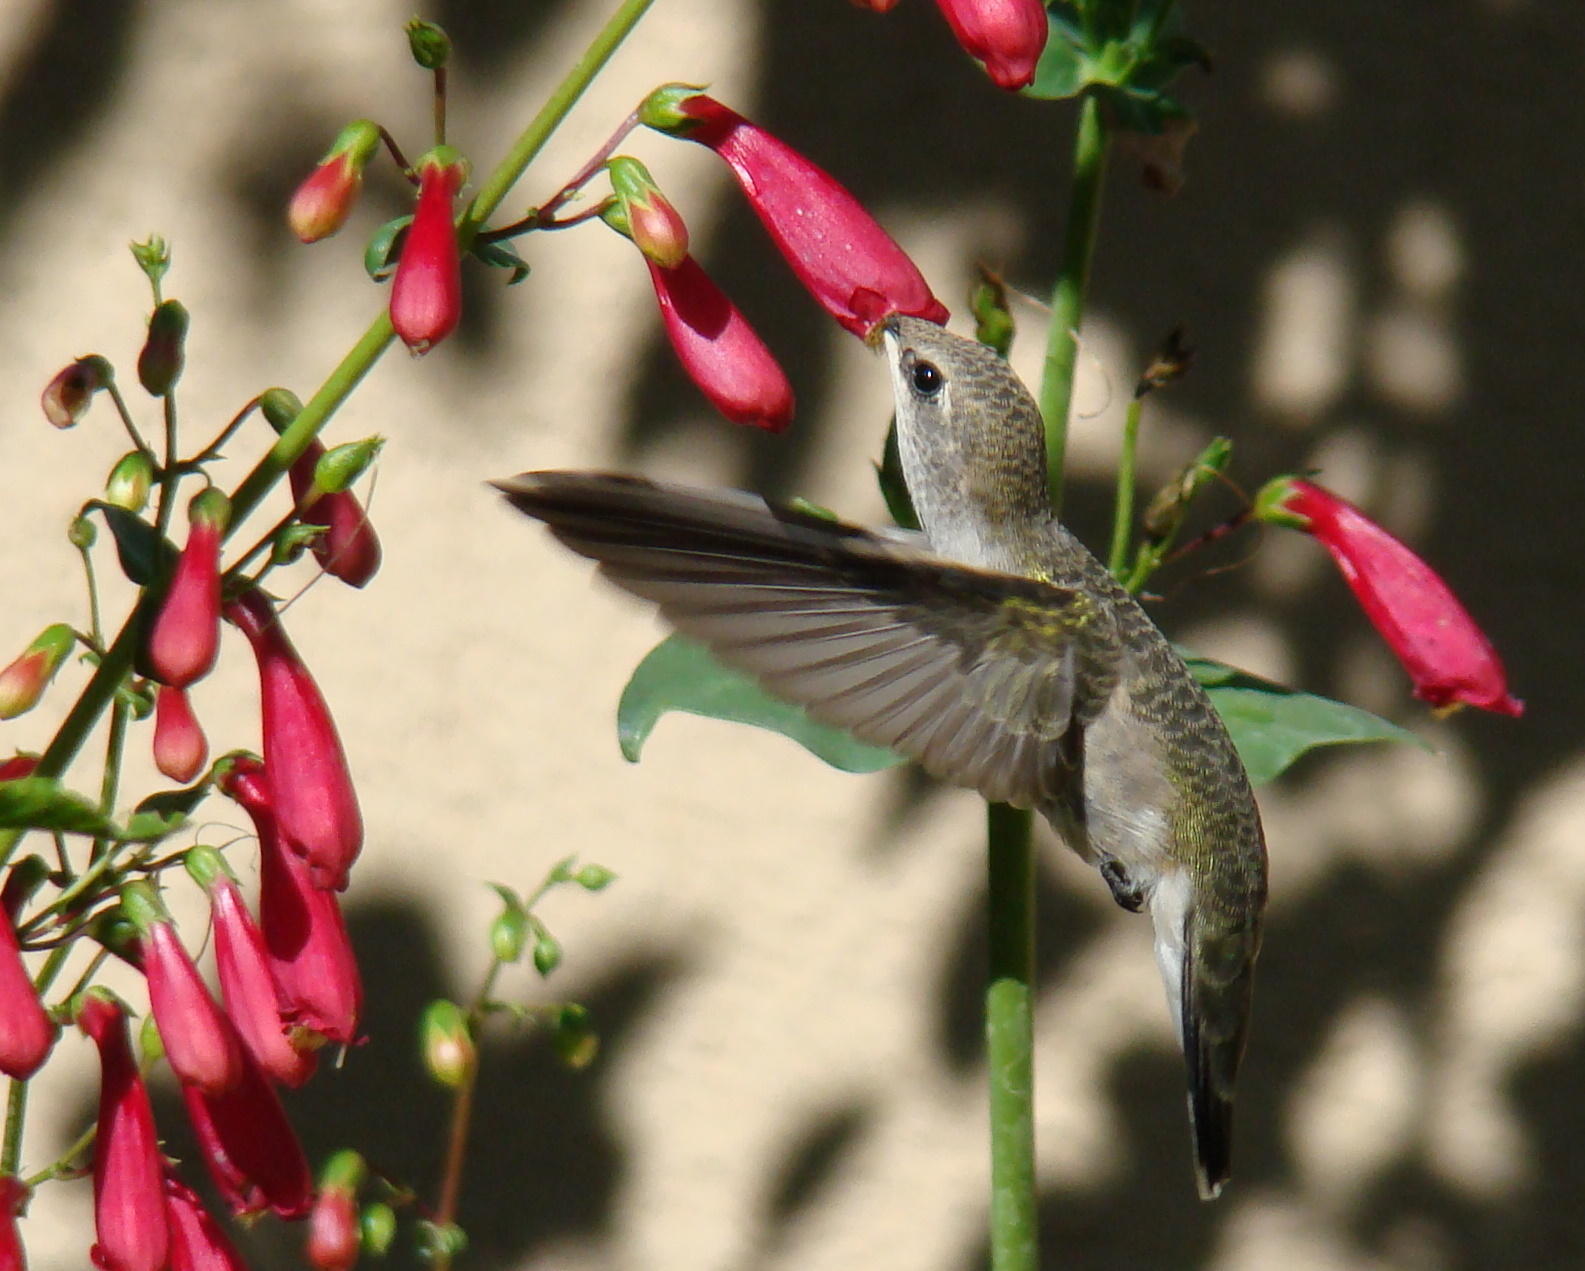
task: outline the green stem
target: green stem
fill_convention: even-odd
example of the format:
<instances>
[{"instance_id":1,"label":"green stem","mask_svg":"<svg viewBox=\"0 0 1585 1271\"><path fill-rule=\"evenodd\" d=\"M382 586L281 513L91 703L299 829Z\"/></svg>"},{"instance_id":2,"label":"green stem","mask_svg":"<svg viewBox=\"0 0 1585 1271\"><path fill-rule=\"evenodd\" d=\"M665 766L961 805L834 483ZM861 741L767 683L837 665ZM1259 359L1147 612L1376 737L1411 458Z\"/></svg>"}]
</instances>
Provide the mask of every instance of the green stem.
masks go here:
<instances>
[{"instance_id":1,"label":"green stem","mask_svg":"<svg viewBox=\"0 0 1585 1271\"><path fill-rule=\"evenodd\" d=\"M9 1084L3 1145L0 1149L0 1176L15 1176L19 1173L22 1147L22 1141L29 1082L12 1078Z\"/></svg>"},{"instance_id":2,"label":"green stem","mask_svg":"<svg viewBox=\"0 0 1585 1271\"><path fill-rule=\"evenodd\" d=\"M993 1271L1034 1271L1038 1264L1038 1232L1035 1183L1032 1044L1032 983L1034 956L1034 914L1032 813L996 803L988 805L988 901L989 973L986 1000L986 1036L990 1091L991 1172L992 1192L990 1221L991 1263Z\"/></svg>"},{"instance_id":3,"label":"green stem","mask_svg":"<svg viewBox=\"0 0 1585 1271\"><path fill-rule=\"evenodd\" d=\"M489 178L483 183L458 228L462 244L466 248L482 225L495 210L605 64L651 6L654 0L624 0L619 6Z\"/></svg>"},{"instance_id":4,"label":"green stem","mask_svg":"<svg viewBox=\"0 0 1585 1271\"><path fill-rule=\"evenodd\" d=\"M1112 534L1107 567L1115 577L1121 579L1128 567L1128 557L1132 534L1136 488L1135 467L1142 408L1141 400L1137 398L1130 401L1126 414L1121 453L1118 464Z\"/></svg>"},{"instance_id":5,"label":"green stem","mask_svg":"<svg viewBox=\"0 0 1585 1271\"><path fill-rule=\"evenodd\" d=\"M1081 324L1098 221L1109 139L1094 96L1083 98L1075 150L1072 185L1062 259L1052 298L1040 404L1047 431L1048 479L1052 509L1059 512L1063 487L1066 441L1078 348L1077 337Z\"/></svg>"}]
</instances>

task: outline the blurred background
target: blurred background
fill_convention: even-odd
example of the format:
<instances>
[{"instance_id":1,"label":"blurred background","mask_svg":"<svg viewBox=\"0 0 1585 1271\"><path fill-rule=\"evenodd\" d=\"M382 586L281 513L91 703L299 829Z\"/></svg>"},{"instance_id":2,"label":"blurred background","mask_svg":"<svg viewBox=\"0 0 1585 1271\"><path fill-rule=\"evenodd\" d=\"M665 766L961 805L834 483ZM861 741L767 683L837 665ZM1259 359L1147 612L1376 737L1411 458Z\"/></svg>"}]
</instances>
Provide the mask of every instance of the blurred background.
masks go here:
<instances>
[{"instance_id":1,"label":"blurred background","mask_svg":"<svg viewBox=\"0 0 1585 1271\"><path fill-rule=\"evenodd\" d=\"M1571 518L1584 454L1566 405L1584 319L1585 127L1575 88L1585 9L1553 0L1334 1L1325 5L1190 5L1216 69L1183 85L1200 124L1177 197L1153 194L1121 151L1109 176L1075 411L1070 519L1092 546L1104 540L1123 400L1159 339L1180 322L1199 353L1189 379L1148 402L1142 472L1153 489L1217 432L1233 437L1238 481L1312 468L1436 563L1495 640L1527 716L1430 718L1316 546L1295 535L1243 540L1163 580L1157 620L1196 650L1389 715L1435 746L1313 755L1261 795L1272 859L1272 899L1230 1190L1215 1206L1194 1199L1180 1067L1143 924L1052 842L1042 856L1037 1098L1046 1265L1092 1268L1556 1268L1585 1258L1585 700L1577 650L1585 607ZM672 715L636 767L619 757L611 718L621 686L660 628L492 498L483 480L538 466L612 467L809 497L863 521L884 515L873 481L890 399L879 365L804 298L706 151L647 135L631 143L691 222L697 251L789 368L801 415L783 438L754 437L719 420L670 362L637 253L599 226L522 243L534 274L517 288L470 270L464 327L421 363L393 351L329 428L330 440L388 436L372 502L387 564L365 593L321 583L290 611L289 628L334 707L362 794L369 839L346 902L368 989L367 1042L290 1102L313 1162L347 1143L427 1190L440 1160L445 1103L421 1076L412 1031L428 999L472 992L486 963L493 880L528 889L563 855L599 861L621 877L600 896L558 892L541 910L567 954L548 984L519 967L500 985L504 996L588 1004L604 1043L590 1069L568 1073L536 1036L501 1034L488 1045L461 1215L475 1267L969 1269L984 1263L986 1158L980 1037L982 804L903 774L846 777L773 735ZM309 395L384 301L361 271L360 241L407 197L386 173L341 236L305 249L284 228L285 201L343 122L367 114L421 152L429 101L400 29L411 8L379 0L248 5L181 0L10 0L0 36L0 649L19 651L46 621L82 621L82 582L64 527L126 445L103 405L70 434L46 427L37 392L74 355L100 351L130 375L149 302L125 244L157 231L175 245L168 287L194 314L181 409L197 439L271 383ZM519 212L556 189L655 82L692 80L789 139L848 184L908 248L956 311L981 260L1038 298L1056 269L1074 107L1006 97L957 49L933 4L915 0L882 19L839 0L661 0L508 204ZM611 7L593 0L454 0L425 9L456 38L452 136L483 172L521 128ZM93 1049L68 1033L35 1094L25 1161L52 1160L93 1115ZM252 662L235 634L194 698L216 750L258 744ZM45 1187L23 1226L36 1269L81 1267L91 1235L90 1187ZM70 667L44 709L4 727L0 745L39 748L88 672ZM255 1266L296 1266L301 1232L266 1222L247 1241ZM157 1111L173 1154L192 1152L170 1088ZM243 821L216 800L198 837L228 843ZM1021 368L1037 364L1041 313L1022 304ZM237 473L266 445L262 423L230 446ZM143 724L126 789L151 788ZM181 891L179 914L196 934L204 915Z\"/></svg>"}]
</instances>

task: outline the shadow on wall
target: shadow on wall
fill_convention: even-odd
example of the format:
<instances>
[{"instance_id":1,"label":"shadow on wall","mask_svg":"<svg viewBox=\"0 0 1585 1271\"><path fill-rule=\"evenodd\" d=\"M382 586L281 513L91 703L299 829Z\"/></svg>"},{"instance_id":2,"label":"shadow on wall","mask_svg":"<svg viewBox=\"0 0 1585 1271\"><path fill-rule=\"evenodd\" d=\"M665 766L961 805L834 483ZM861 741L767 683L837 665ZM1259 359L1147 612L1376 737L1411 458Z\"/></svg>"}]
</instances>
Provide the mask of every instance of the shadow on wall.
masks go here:
<instances>
[{"instance_id":1,"label":"shadow on wall","mask_svg":"<svg viewBox=\"0 0 1585 1271\"><path fill-rule=\"evenodd\" d=\"M1560 510L1574 506L1585 438L1560 400L1583 328L1585 189L1569 161L1585 149L1568 51L1585 41L1585 9L1465 0L1439 6L1339 1L1323 6L1191 6L1218 69L1188 89L1201 121L1183 194L1167 202L1140 189L1125 157L1114 163L1094 277L1094 303L1144 349L1180 321L1201 353L1180 402L1235 438L1242 480L1304 466L1341 436L1365 447L1386 498L1393 473L1412 466L1433 493L1417 542L1489 628L1531 710L1522 724L1465 715L1457 724L1475 763L1483 813L1452 851L1409 871L1340 867L1278 911L1267 937L1253 1046L1241 1102L1238 1193L1285 1196L1297 1186L1292 1147L1277 1112L1349 1005L1367 994L1391 1001L1427 1049L1452 921L1527 793L1583 745L1585 689L1576 648L1585 617L1574 539ZM931 5L913 4L880 19L837 1L765 0L761 100L734 103L812 155L870 202L946 210L994 194L1043 232L1008 273L1038 295L1053 275L1070 108L1028 104L997 93L959 57ZM1412 1245L1448 1268L1563 1268L1585 1247L1585 1157L1575 1149L1585 1122L1585 1058L1578 1027L1518 1073L1504 1092L1533 1151L1532 1183L1484 1200L1451 1185L1417 1152L1390 1163L1342 1224L1352 1251L1394 1265ZM480 1122L558 1128L557 1139L489 1133L471 1163L465 1215L482 1266L508 1265L563 1235L597 1233L609 1220L623 1165L600 1071L569 1078L538 1041L522 1040L487 1061ZM1177 1057L1138 1051L1115 1064L1111 1084L1131 1168L1093 1191L1044 1197L1048 1266L1201 1265L1229 1240L1229 1206L1194 1203L1185 1148L1161 1149L1163 1109L1182 1108ZM132 36L138 6L111 0L51 7L0 97L0 234L28 181L71 150L104 114ZM737 434L743 483L782 494L799 488L830 410L825 319L812 305L787 302L795 287L739 201L727 201L707 263L797 375L803 418L784 439ZM1375 362L1396 291L1385 246L1406 207L1431 204L1457 230L1463 269L1449 314L1458 387L1432 410L1411 400ZM1349 292L1341 372L1299 412L1262 394L1253 372L1274 270L1317 231L1340 243ZM293 1105L312 1152L360 1141L395 1174L432 1164L442 1109L403 1045L314 1083ZM1242 571L1177 594L1161 615L1170 627L1257 606L1276 617L1305 687L1341 693L1345 650L1363 628L1335 580L1275 602ZM352 905L353 934L371 975L370 1035L403 1039L426 1000L448 990L421 912ZM766 1254L864 1140L871 1119L863 1100L823 1111L789 1138L764 1219ZM974 909L952 931L920 934L943 951L940 1063L959 1075L976 1060ZM488 72L526 48L566 6L443 5L465 63ZM636 467L648 442L703 418L704 406L672 366L655 334L633 393L627 441ZM585 995L610 1050L681 974L677 958L621 967ZM301 117L259 144L266 161L236 181L239 210L272 231L286 190L318 152L296 132ZM1084 939L1084 913L1053 888L1042 895L1056 960ZM1107 492L1081 482L1070 501L1079 531L1098 542ZM488 358L493 307L472 307L469 347ZM1285 65L1309 77L1309 97L1283 99L1272 78ZM1289 781L1295 790L1327 768L1313 760ZM878 450L884 420L843 422L872 429ZM259 1266L297 1254L260 1249Z\"/></svg>"}]
</instances>

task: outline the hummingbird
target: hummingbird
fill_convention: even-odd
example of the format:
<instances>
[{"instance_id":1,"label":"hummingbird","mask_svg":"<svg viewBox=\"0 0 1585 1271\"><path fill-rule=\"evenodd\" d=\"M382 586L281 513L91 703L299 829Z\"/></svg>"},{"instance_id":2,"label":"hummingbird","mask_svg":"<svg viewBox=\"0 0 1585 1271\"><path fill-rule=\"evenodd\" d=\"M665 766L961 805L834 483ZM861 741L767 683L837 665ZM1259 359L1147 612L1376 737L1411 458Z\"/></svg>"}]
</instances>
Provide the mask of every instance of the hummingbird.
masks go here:
<instances>
[{"instance_id":1,"label":"hummingbird","mask_svg":"<svg viewBox=\"0 0 1585 1271\"><path fill-rule=\"evenodd\" d=\"M1151 915L1155 953L1186 1063L1189 1117L1200 1196L1213 1200L1230 1176L1233 1089L1245 1046L1268 877L1264 836L1252 790L1229 733L1204 691L1140 604L1053 514L1048 495L1044 428L1037 404L996 352L918 318L892 315L880 332L892 384L900 462L924 535L864 528L740 492L700 490L610 474L546 471L495 482L509 500L626 591L655 604L674 627L813 717L916 761L938 778L1043 815L1071 849L1097 869L1120 907Z\"/></svg>"}]
</instances>

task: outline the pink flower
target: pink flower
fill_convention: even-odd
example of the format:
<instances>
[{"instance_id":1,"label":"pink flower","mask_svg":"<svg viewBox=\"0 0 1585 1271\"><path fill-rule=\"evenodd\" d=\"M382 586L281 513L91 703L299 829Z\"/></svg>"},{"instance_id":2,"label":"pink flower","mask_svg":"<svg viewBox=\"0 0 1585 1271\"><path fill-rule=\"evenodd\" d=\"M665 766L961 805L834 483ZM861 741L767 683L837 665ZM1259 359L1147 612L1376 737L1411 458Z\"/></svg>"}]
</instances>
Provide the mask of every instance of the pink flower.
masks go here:
<instances>
[{"instance_id":1,"label":"pink flower","mask_svg":"<svg viewBox=\"0 0 1585 1271\"><path fill-rule=\"evenodd\" d=\"M326 532L312 542L312 552L326 572L355 587L363 587L379 569L382 555L379 540L356 496L346 491L320 494L304 505L313 487L315 467L326 450L316 438L292 466L289 475L294 501L298 504L300 520L305 523L326 525Z\"/></svg>"},{"instance_id":2,"label":"pink flower","mask_svg":"<svg viewBox=\"0 0 1585 1271\"><path fill-rule=\"evenodd\" d=\"M253 818L260 842L260 879L259 924L275 985L287 1005L287 1022L293 1026L345 1045L355 1042L361 1002L361 980L335 893L314 885L306 862L285 847L270 806L267 771L255 761L239 758L221 786Z\"/></svg>"},{"instance_id":3,"label":"pink flower","mask_svg":"<svg viewBox=\"0 0 1585 1271\"><path fill-rule=\"evenodd\" d=\"M1306 480L1283 477L1270 482L1256 497L1256 518L1301 529L1319 541L1332 556L1366 614L1409 672L1416 696L1439 708L1465 704L1516 717L1523 713L1523 703L1508 693L1504 669L1489 641L1444 582L1412 551L1339 496Z\"/></svg>"},{"instance_id":4,"label":"pink flower","mask_svg":"<svg viewBox=\"0 0 1585 1271\"><path fill-rule=\"evenodd\" d=\"M171 1238L170 1271L247 1271L246 1265L217 1222L203 1207L195 1192L168 1173L165 1179L167 1220Z\"/></svg>"},{"instance_id":5,"label":"pink flower","mask_svg":"<svg viewBox=\"0 0 1585 1271\"><path fill-rule=\"evenodd\" d=\"M674 205L662 194L645 166L631 156L617 156L607 162L606 167L617 203L603 214L606 220L630 238L648 260L666 269L675 269L689 254L689 236L686 224Z\"/></svg>"},{"instance_id":6,"label":"pink flower","mask_svg":"<svg viewBox=\"0 0 1585 1271\"><path fill-rule=\"evenodd\" d=\"M461 311L460 256L454 221L453 203L466 177L467 167L453 149L440 145L423 156L417 163L420 185L413 221L408 231L392 285L390 316L394 329L414 354L423 354L443 339L456 327Z\"/></svg>"},{"instance_id":7,"label":"pink flower","mask_svg":"<svg viewBox=\"0 0 1585 1271\"><path fill-rule=\"evenodd\" d=\"M286 1019L290 1009L276 986L264 937L246 906L239 887L222 866L213 869L205 885L211 900L216 963L224 1006L249 1052L271 1078L295 1089L305 1083L316 1067L316 1053L303 1030L294 1030L306 1043L300 1050L287 1034Z\"/></svg>"},{"instance_id":8,"label":"pink flower","mask_svg":"<svg viewBox=\"0 0 1585 1271\"><path fill-rule=\"evenodd\" d=\"M149 1098L130 1046L122 1005L102 989L92 988L83 996L77 1014L78 1025L97 1045L101 1062L101 1083L93 1175L97 1242L91 1250L92 1262L103 1271L161 1271L166 1265L169 1243L162 1184L163 1167Z\"/></svg>"},{"instance_id":9,"label":"pink flower","mask_svg":"<svg viewBox=\"0 0 1585 1271\"><path fill-rule=\"evenodd\" d=\"M58 623L46 628L20 656L0 671L0 720L10 719L22 714L35 706L75 643L75 633L68 624Z\"/></svg>"},{"instance_id":10,"label":"pink flower","mask_svg":"<svg viewBox=\"0 0 1585 1271\"><path fill-rule=\"evenodd\" d=\"M863 337L890 313L899 312L941 323L949 316L912 261L848 191L830 175L783 142L710 97L683 86L669 86L655 92L640 111L646 123L702 144L717 153L729 167L775 244L808 291L845 328Z\"/></svg>"},{"instance_id":11,"label":"pink flower","mask_svg":"<svg viewBox=\"0 0 1585 1271\"><path fill-rule=\"evenodd\" d=\"M39 999L25 966L11 916L0 912L0 1020L5 1025L0 1030L0 1071L13 1079L26 1080L42 1065L54 1042L55 1030Z\"/></svg>"},{"instance_id":12,"label":"pink flower","mask_svg":"<svg viewBox=\"0 0 1585 1271\"><path fill-rule=\"evenodd\" d=\"M666 269L647 261L668 338L685 370L715 407L730 420L775 432L785 429L793 416L793 390L775 359L744 318L690 256L674 269Z\"/></svg>"},{"instance_id":13,"label":"pink flower","mask_svg":"<svg viewBox=\"0 0 1585 1271\"><path fill-rule=\"evenodd\" d=\"M138 951L147 981L150 1005L169 1064L179 1080L216 1095L235 1087L242 1078L243 1050L233 1025L220 1011L148 883L134 882L122 886L121 909L138 929Z\"/></svg>"},{"instance_id":14,"label":"pink flower","mask_svg":"<svg viewBox=\"0 0 1585 1271\"><path fill-rule=\"evenodd\" d=\"M1002 89L1017 90L1031 84L1048 37L1049 25L1043 0L938 0L939 5L957 40L970 55L982 62L991 79Z\"/></svg>"},{"instance_id":15,"label":"pink flower","mask_svg":"<svg viewBox=\"0 0 1585 1271\"><path fill-rule=\"evenodd\" d=\"M37 754L18 752L9 759L0 762L0 782L19 780L33 775L37 768L40 758Z\"/></svg>"},{"instance_id":16,"label":"pink flower","mask_svg":"<svg viewBox=\"0 0 1585 1271\"><path fill-rule=\"evenodd\" d=\"M156 692L153 755L158 770L173 781L184 784L193 780L203 768L208 755L207 741L191 706L187 690L161 684Z\"/></svg>"},{"instance_id":17,"label":"pink flower","mask_svg":"<svg viewBox=\"0 0 1585 1271\"><path fill-rule=\"evenodd\" d=\"M217 657L221 606L219 562L224 533L229 519L229 502L224 492L212 486L195 497L189 507L189 537L180 555L148 640L148 660L151 671L164 684L184 689L208 673Z\"/></svg>"},{"instance_id":18,"label":"pink flower","mask_svg":"<svg viewBox=\"0 0 1585 1271\"><path fill-rule=\"evenodd\" d=\"M19 1179L8 1175L0 1175L0 1271L26 1271L25 1252L18 1229L18 1218L30 1195L29 1190Z\"/></svg>"},{"instance_id":19,"label":"pink flower","mask_svg":"<svg viewBox=\"0 0 1585 1271\"><path fill-rule=\"evenodd\" d=\"M182 1092L188 1115L201 1151L216 1186L235 1214L254 1214L267 1208L284 1218L297 1218L308 1212L313 1185L302 1149L266 1076L250 1056L245 1056L239 1084L222 1094L210 1095L194 1085L183 1086Z\"/></svg>"},{"instance_id":20,"label":"pink flower","mask_svg":"<svg viewBox=\"0 0 1585 1271\"><path fill-rule=\"evenodd\" d=\"M356 120L343 129L314 171L295 191L288 209L288 224L303 243L311 243L332 235L345 223L361 192L364 166L380 143L379 126L367 120Z\"/></svg>"},{"instance_id":21,"label":"pink flower","mask_svg":"<svg viewBox=\"0 0 1585 1271\"><path fill-rule=\"evenodd\" d=\"M348 871L362 846L363 826L345 755L328 709L314 681L285 634L267 597L251 589L226 608L226 615L250 641L257 659L261 685L263 749L269 790L268 807L291 848L306 857L316 886L344 889Z\"/></svg>"}]
</instances>

